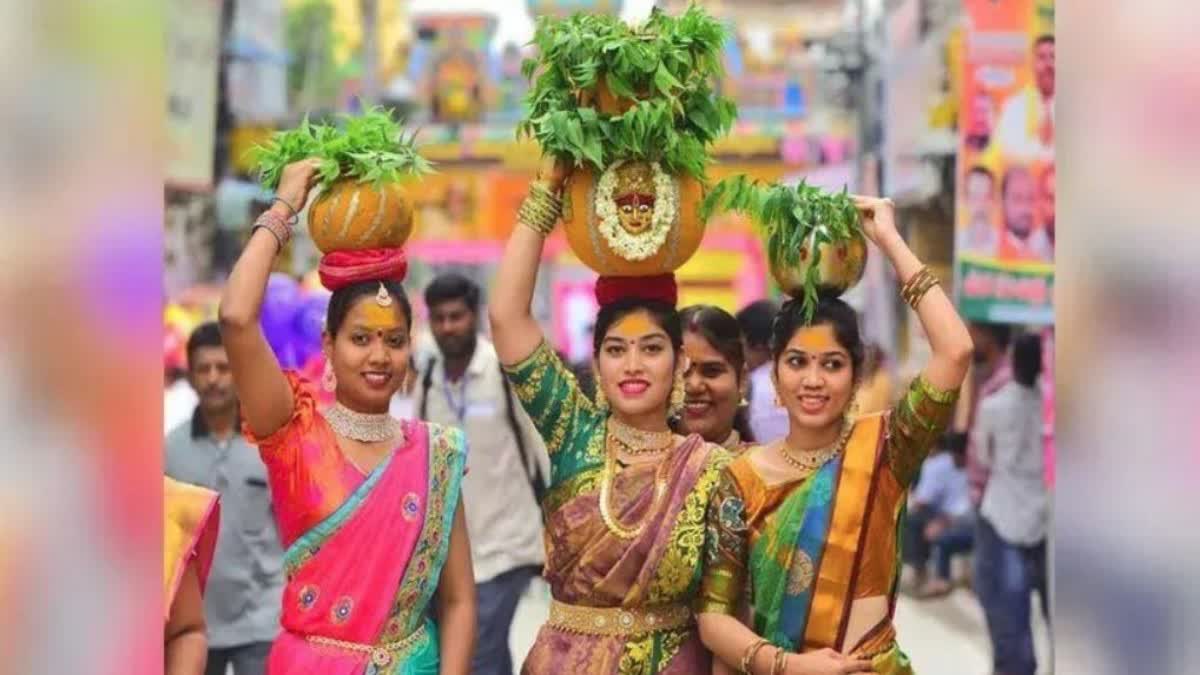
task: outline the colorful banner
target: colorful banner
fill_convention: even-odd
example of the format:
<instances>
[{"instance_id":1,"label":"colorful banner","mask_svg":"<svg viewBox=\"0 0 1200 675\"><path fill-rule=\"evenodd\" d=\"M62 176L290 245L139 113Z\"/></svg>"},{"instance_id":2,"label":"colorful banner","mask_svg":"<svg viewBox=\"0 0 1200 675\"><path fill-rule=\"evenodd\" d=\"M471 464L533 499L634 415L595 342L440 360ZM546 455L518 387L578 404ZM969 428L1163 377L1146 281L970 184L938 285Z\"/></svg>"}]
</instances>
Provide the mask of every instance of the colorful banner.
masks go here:
<instances>
[{"instance_id":1,"label":"colorful banner","mask_svg":"<svg viewBox=\"0 0 1200 675\"><path fill-rule=\"evenodd\" d=\"M1053 27L1053 0L967 0L959 129L956 248L957 292L959 309L969 320L1042 325L1053 323L1055 220L1055 160L1054 143L1055 49Z\"/></svg>"}]
</instances>

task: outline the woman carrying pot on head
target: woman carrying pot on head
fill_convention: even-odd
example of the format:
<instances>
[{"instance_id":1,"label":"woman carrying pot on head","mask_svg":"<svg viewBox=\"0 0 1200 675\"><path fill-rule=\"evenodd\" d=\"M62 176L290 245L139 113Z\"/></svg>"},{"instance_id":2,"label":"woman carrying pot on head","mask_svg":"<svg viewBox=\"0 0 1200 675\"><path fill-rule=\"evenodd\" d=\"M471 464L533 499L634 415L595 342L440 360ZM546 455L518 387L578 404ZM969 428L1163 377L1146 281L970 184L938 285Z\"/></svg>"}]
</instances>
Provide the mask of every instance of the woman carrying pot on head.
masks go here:
<instances>
[{"instance_id":1,"label":"woman carrying pot on head","mask_svg":"<svg viewBox=\"0 0 1200 675\"><path fill-rule=\"evenodd\" d=\"M202 487L180 482L164 476L164 596L165 602L164 675L199 675L204 672L207 658L206 622L204 613L203 592L215 551L219 519L219 502L217 493Z\"/></svg>"},{"instance_id":2,"label":"woman carrying pot on head","mask_svg":"<svg viewBox=\"0 0 1200 675\"><path fill-rule=\"evenodd\" d=\"M688 358L688 370L684 373L685 393L684 409L679 418L677 429L684 433L694 433L733 452L739 452L753 441L743 410L748 381L741 328L736 318L719 308L711 305L695 305L683 309L680 314L684 330L684 351Z\"/></svg>"},{"instance_id":3,"label":"woman carrying pot on head","mask_svg":"<svg viewBox=\"0 0 1200 675\"><path fill-rule=\"evenodd\" d=\"M896 230L891 200L856 197L864 234L887 256L904 285L903 294L929 336L933 356L891 413L855 418L849 408L863 371L864 346L854 309L836 297L822 296L809 318L801 299L785 303L774 324L772 342L776 391L790 418L789 435L781 441L749 449L728 466L710 506L708 561L698 608L703 641L727 667L755 674L877 672L895 675L913 672L896 643L893 624L899 556L897 525L903 514L908 489L923 459L950 421L958 391L970 362L972 346L966 327L933 276L912 253Z\"/></svg>"},{"instance_id":4,"label":"woman carrying pot on head","mask_svg":"<svg viewBox=\"0 0 1200 675\"><path fill-rule=\"evenodd\" d=\"M243 408L244 427L267 465L273 505L285 551L286 582L281 620L283 631L273 646L268 664L269 673L455 673L465 675L469 669L475 629L474 582L459 490L465 455L465 437L457 430L389 416L389 403L408 373L413 312L401 283L407 266L400 248L329 252L321 259L321 282L332 292L322 344L327 364L321 385L337 399L330 409L318 413L312 383L281 369L260 328L259 315L271 268L291 233L288 220L306 201L318 161L308 159L284 167L274 205L258 219L245 249L230 275L219 309L222 334Z\"/></svg>"},{"instance_id":5,"label":"woman carrying pot on head","mask_svg":"<svg viewBox=\"0 0 1200 675\"><path fill-rule=\"evenodd\" d=\"M544 242L560 218L565 166L548 161L532 187L500 264L489 308L494 343L517 395L544 439L551 458L551 485L542 505L546 520L547 560L545 574L554 595L548 623L542 628L525 663L524 673L698 673L710 668L710 656L700 642L690 608L699 582L706 505L727 453L696 435L682 438L668 427L669 409L683 406L682 375L687 369L673 277L600 277L596 292L601 306L594 332L594 365L598 401L587 400L571 373L546 342L530 309Z\"/></svg>"}]
</instances>

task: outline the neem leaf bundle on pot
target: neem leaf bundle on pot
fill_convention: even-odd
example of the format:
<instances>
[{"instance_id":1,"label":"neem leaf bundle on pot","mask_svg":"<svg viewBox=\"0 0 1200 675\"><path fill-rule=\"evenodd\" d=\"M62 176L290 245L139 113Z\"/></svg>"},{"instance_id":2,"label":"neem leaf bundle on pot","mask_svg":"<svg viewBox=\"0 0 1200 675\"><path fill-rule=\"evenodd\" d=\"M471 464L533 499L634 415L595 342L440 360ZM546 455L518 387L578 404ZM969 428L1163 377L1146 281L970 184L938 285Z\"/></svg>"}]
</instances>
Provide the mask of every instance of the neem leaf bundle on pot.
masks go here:
<instances>
[{"instance_id":1,"label":"neem leaf bundle on pot","mask_svg":"<svg viewBox=\"0 0 1200 675\"><path fill-rule=\"evenodd\" d=\"M694 253L704 232L698 211L712 142L727 133L737 112L733 102L714 93L712 83L721 73L721 50L728 34L722 24L694 5L677 18L655 9L645 23L631 27L615 17L579 14L566 19L540 17L533 41L540 55L525 62L524 73L534 81L526 99L528 113L517 132L537 139L543 151L570 162L575 167L564 193L564 218L571 247L585 264L603 275L644 276L673 272Z\"/></svg>"},{"instance_id":2,"label":"neem leaf bundle on pot","mask_svg":"<svg viewBox=\"0 0 1200 675\"><path fill-rule=\"evenodd\" d=\"M418 153L412 134L406 135L402 126L385 110L375 107L358 116L343 116L341 125L312 124L306 119L296 128L275 134L267 144L255 149L262 186L275 190L285 165L308 158L319 158L320 191L308 212L309 232L317 248L323 252L401 247L412 233L413 211L410 199L404 193L402 183L432 172L432 164Z\"/></svg>"},{"instance_id":3,"label":"neem leaf bundle on pot","mask_svg":"<svg viewBox=\"0 0 1200 675\"><path fill-rule=\"evenodd\" d=\"M802 301L809 317L815 309L819 290L840 294L859 282L865 270L867 248L857 208L845 189L838 193L831 193L803 181L795 187L779 184L762 184L739 175L721 181L708 194L702 207L702 219L719 209L744 212L758 225L765 239L768 261L773 276L783 292Z\"/></svg>"}]
</instances>

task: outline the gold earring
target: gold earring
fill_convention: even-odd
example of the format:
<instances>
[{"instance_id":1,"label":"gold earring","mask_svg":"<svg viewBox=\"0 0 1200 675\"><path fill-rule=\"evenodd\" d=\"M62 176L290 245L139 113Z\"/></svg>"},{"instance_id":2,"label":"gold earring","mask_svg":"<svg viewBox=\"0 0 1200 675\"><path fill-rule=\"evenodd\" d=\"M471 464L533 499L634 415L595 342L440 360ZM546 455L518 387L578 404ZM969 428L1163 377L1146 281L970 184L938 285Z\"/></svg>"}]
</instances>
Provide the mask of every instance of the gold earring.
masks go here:
<instances>
[{"instance_id":1,"label":"gold earring","mask_svg":"<svg viewBox=\"0 0 1200 675\"><path fill-rule=\"evenodd\" d=\"M685 385L683 375L681 371L677 371L675 377L669 403L668 413L668 417L674 417L678 415L683 411L685 403Z\"/></svg>"},{"instance_id":2,"label":"gold earring","mask_svg":"<svg viewBox=\"0 0 1200 675\"><path fill-rule=\"evenodd\" d=\"M594 402L597 408L601 411L607 411L609 407L609 404L603 389L602 382L597 376L595 379L595 391Z\"/></svg>"},{"instance_id":3,"label":"gold earring","mask_svg":"<svg viewBox=\"0 0 1200 675\"><path fill-rule=\"evenodd\" d=\"M322 387L327 392L335 392L337 383L336 377L330 361L326 360L324 370L322 376Z\"/></svg>"}]
</instances>

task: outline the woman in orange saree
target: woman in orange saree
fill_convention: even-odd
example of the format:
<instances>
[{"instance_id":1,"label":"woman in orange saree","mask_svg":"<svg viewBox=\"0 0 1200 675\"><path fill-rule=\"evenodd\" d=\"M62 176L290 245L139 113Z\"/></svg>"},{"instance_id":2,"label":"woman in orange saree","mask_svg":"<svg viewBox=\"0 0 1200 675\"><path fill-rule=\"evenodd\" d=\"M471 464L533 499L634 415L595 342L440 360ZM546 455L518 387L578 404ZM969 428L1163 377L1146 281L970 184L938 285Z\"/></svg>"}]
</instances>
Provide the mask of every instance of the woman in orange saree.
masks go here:
<instances>
[{"instance_id":1,"label":"woman in orange saree","mask_svg":"<svg viewBox=\"0 0 1200 675\"><path fill-rule=\"evenodd\" d=\"M219 508L218 495L208 489L176 481L164 476L164 570L165 674L170 675L198 675L203 672L207 655L203 604L201 598L215 550Z\"/></svg>"},{"instance_id":2,"label":"woman in orange saree","mask_svg":"<svg viewBox=\"0 0 1200 675\"><path fill-rule=\"evenodd\" d=\"M402 250L392 249L327 253L321 263L321 282L332 292L323 343L327 366L321 385L335 396L335 405L319 413L313 386L295 373L283 373L259 326L259 313L273 263L289 232L283 226L294 205L303 205L317 165L311 159L285 167L273 210L261 219L229 279L219 310L222 333L243 409L246 434L266 463L273 506L285 552L286 583L281 618L283 631L272 647L267 670L273 675L320 673L331 675L467 675L475 631L474 583L459 488L465 460L465 439L460 431L415 421L394 419L388 413L391 398L404 381L409 362L412 312L401 283L406 269Z\"/></svg>"},{"instance_id":3,"label":"woman in orange saree","mask_svg":"<svg viewBox=\"0 0 1200 675\"><path fill-rule=\"evenodd\" d=\"M596 290L601 307L594 333L594 370L597 376L598 403L585 398L572 374L547 345L530 307L547 229L524 221L512 234L500 266L489 307L494 343L515 391L545 441L551 462L551 485L541 505L546 519L547 560L545 574L553 596L549 621L540 630L521 672L593 675L707 672L712 660L698 638L690 606L699 585L705 509L727 453L697 436L679 437L668 428L668 408L682 405L682 374L686 369L673 277L601 277ZM545 196L561 187L562 167L545 168L529 199L553 211L555 200ZM558 214L540 223L552 225Z\"/></svg>"},{"instance_id":4,"label":"woman in orange saree","mask_svg":"<svg viewBox=\"0 0 1200 675\"><path fill-rule=\"evenodd\" d=\"M789 435L782 441L748 450L728 466L710 506L707 565L698 611L703 638L727 670L738 667L753 674L878 672L890 675L909 675L913 669L896 642L893 619L900 562L898 536L908 489L923 460L948 423L972 354L971 339L952 303L896 232L891 201L856 197L865 233L888 257L906 286L904 295L918 315L931 343L932 357L893 412L855 418L848 410L863 369L863 347L855 311L836 297L822 296L809 318L800 299L787 302L775 321L772 339L776 390L791 418Z\"/></svg>"}]
</instances>

